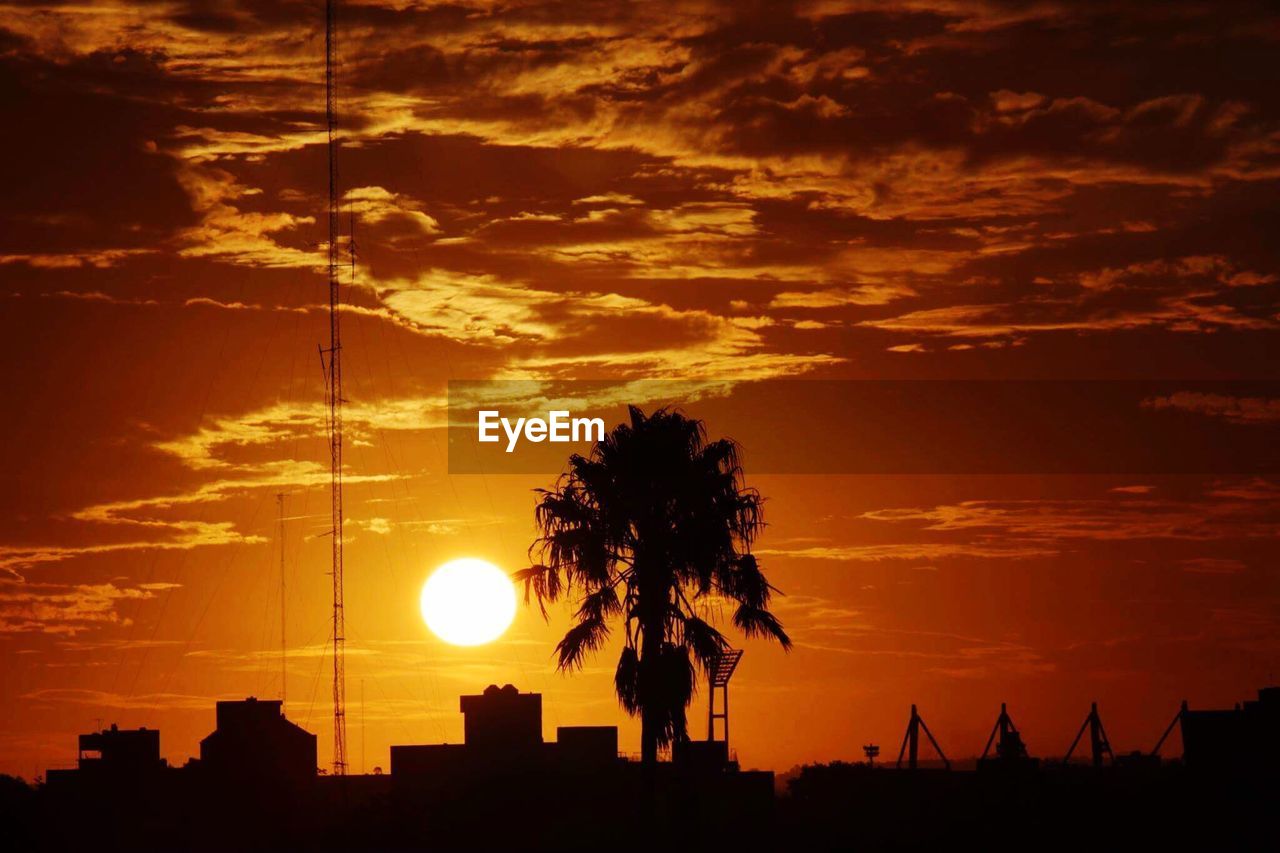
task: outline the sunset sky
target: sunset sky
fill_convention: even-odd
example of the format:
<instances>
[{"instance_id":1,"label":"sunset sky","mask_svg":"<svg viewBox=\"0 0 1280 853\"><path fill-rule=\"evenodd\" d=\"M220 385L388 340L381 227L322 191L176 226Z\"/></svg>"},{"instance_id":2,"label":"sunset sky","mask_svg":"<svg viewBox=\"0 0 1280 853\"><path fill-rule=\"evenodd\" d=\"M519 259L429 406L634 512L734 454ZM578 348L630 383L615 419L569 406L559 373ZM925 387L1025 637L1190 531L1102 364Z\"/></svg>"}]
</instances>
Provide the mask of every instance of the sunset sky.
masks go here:
<instances>
[{"instance_id":1,"label":"sunset sky","mask_svg":"<svg viewBox=\"0 0 1280 853\"><path fill-rule=\"evenodd\" d=\"M534 536L533 491L555 475L449 475L445 427L448 380L680 379L728 390L780 379L1280 379L1280 17L1263 3L861 2L599 2L347 0L340 10L340 188L358 251L354 287L346 277L348 740L353 771L388 765L388 745L462 740L457 696L506 682L544 694L545 726L618 723L628 752L640 742L612 696L613 649L570 678L555 672L552 651L569 618L522 607L503 640L467 650L442 644L421 624L417 594L432 567L466 555L521 569ZM196 755L218 699L280 696L277 493L285 492L288 637L287 715L318 735L322 765L330 762L328 473L318 344L326 341L322 2L0 3L0 148L0 375L5 401L0 453L0 771L30 777L75 760L75 735L101 724L159 727L171 763ZM1215 475L752 475L751 453L768 454L769 423L717 420L691 401L714 434L747 434L747 479L770 499L758 553L795 649L750 642L733 684L733 743L745 765L783 770L804 761L859 757L866 742L895 754L912 701L953 758L978 753L1003 700L1035 755L1062 754L1094 699L1116 750L1150 749L1181 701L1225 707L1280 679L1280 477L1264 472ZM1199 395L1178 404L1195 416L1263 430L1280 422L1278 400ZM973 423L944 415L931 425L932 442L958 440ZM693 734L705 732L703 695L690 710Z\"/></svg>"}]
</instances>

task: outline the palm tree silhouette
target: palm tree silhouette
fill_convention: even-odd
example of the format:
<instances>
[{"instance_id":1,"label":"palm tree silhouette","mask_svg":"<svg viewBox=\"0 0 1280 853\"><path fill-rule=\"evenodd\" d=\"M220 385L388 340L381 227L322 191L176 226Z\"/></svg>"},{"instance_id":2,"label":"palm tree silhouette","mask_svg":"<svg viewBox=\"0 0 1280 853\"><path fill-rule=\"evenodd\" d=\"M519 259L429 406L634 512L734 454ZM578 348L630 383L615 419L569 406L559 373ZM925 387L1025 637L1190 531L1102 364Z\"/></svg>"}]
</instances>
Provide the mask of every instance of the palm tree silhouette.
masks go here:
<instances>
[{"instance_id":1,"label":"palm tree silhouette","mask_svg":"<svg viewBox=\"0 0 1280 853\"><path fill-rule=\"evenodd\" d=\"M704 422L664 408L648 416L632 405L629 423L620 424L595 445L589 457L571 455L568 470L552 489L540 489L535 518L541 534L529 551L534 565L515 574L525 585L525 601L535 595L545 619L547 602L577 595L576 623L556 646L561 671L581 668L587 655L603 647L611 632L610 620L620 619L626 640L615 672L615 690L626 712L642 719L642 761L656 764L659 747L687 738L685 712L695 688L695 665L706 671L729 643L707 619L719 603L735 606L732 622L748 636L774 638L787 650L792 643L778 620L768 609L772 588L749 550L763 526L761 495L744 485L737 444L729 438L708 442Z\"/></svg>"}]
</instances>

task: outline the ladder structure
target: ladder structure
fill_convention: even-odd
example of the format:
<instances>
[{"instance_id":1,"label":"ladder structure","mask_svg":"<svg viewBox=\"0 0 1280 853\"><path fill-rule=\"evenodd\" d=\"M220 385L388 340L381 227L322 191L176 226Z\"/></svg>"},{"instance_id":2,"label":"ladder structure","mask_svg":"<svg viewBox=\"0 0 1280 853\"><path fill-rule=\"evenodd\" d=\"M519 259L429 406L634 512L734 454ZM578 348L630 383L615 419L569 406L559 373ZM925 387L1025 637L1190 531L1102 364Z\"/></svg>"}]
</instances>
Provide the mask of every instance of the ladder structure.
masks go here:
<instances>
[{"instance_id":1,"label":"ladder structure","mask_svg":"<svg viewBox=\"0 0 1280 853\"><path fill-rule=\"evenodd\" d=\"M716 659L709 673L708 741L715 741L715 720L721 720L724 743L727 755L729 736L728 684L743 655L743 650L725 649ZM720 691L721 698L720 711L716 710L716 700L717 690Z\"/></svg>"}]
</instances>

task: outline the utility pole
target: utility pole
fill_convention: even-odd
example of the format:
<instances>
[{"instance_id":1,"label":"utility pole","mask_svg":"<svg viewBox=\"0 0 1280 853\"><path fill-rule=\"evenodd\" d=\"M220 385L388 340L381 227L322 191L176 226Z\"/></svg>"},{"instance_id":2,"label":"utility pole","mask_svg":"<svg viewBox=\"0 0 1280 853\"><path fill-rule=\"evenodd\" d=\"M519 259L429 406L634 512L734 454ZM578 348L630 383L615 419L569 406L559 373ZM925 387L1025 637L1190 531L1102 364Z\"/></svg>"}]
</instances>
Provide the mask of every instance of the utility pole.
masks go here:
<instances>
[{"instance_id":1,"label":"utility pole","mask_svg":"<svg viewBox=\"0 0 1280 853\"><path fill-rule=\"evenodd\" d=\"M336 0L325 0L325 76L328 185L328 246L327 269L329 300L329 347L321 352L323 365L327 354L326 375L327 421L331 469L331 545L333 676L332 681L333 718L333 775L343 776L347 770L345 700L345 621L343 595L343 415L340 302L339 196L337 186L338 121L336 91L337 39L335 23Z\"/></svg>"}]
</instances>

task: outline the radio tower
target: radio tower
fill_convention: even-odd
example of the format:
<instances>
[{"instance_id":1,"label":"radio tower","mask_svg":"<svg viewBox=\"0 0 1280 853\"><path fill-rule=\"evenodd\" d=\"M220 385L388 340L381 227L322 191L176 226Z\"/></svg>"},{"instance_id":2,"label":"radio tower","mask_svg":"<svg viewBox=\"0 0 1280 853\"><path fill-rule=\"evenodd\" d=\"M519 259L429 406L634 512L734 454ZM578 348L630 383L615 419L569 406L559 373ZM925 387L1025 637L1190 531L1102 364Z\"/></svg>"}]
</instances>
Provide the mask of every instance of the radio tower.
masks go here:
<instances>
[{"instance_id":1,"label":"radio tower","mask_svg":"<svg viewBox=\"0 0 1280 853\"><path fill-rule=\"evenodd\" d=\"M285 506L285 492L276 493L278 512L279 562L280 580L280 619L281 641L280 657L281 675L281 688L280 692L282 712L286 705L287 681L287 646L286 623L286 581L285 518L284 514Z\"/></svg>"},{"instance_id":2,"label":"radio tower","mask_svg":"<svg viewBox=\"0 0 1280 853\"><path fill-rule=\"evenodd\" d=\"M336 160L338 127L335 77L337 60L335 17L336 0L325 0L325 79L328 181L328 245L327 268L329 296L329 347L321 353L328 356L326 371L327 423L331 466L332 624L333 660L332 697L333 703L333 775L345 776L347 768L345 703L345 627L343 593L343 406L341 369L339 215Z\"/></svg>"}]
</instances>

